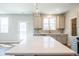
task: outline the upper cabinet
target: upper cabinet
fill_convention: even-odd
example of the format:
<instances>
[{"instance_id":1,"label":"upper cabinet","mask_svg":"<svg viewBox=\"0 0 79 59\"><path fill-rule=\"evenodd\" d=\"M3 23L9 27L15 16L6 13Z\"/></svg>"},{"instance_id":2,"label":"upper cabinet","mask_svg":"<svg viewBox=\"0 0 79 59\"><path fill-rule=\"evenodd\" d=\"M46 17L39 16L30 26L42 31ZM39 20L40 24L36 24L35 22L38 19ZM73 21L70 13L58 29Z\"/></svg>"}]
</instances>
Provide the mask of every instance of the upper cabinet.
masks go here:
<instances>
[{"instance_id":1,"label":"upper cabinet","mask_svg":"<svg viewBox=\"0 0 79 59\"><path fill-rule=\"evenodd\" d=\"M64 15L56 15L56 28L60 30L62 29L62 31L65 27L65 19ZM45 16L34 16L34 28L37 30L39 30L43 28L43 17Z\"/></svg>"},{"instance_id":2,"label":"upper cabinet","mask_svg":"<svg viewBox=\"0 0 79 59\"><path fill-rule=\"evenodd\" d=\"M38 29L36 28L42 28L42 16L34 16L34 28Z\"/></svg>"},{"instance_id":3,"label":"upper cabinet","mask_svg":"<svg viewBox=\"0 0 79 59\"><path fill-rule=\"evenodd\" d=\"M57 18L57 29L64 29L65 27L65 19L64 15L58 15Z\"/></svg>"}]
</instances>

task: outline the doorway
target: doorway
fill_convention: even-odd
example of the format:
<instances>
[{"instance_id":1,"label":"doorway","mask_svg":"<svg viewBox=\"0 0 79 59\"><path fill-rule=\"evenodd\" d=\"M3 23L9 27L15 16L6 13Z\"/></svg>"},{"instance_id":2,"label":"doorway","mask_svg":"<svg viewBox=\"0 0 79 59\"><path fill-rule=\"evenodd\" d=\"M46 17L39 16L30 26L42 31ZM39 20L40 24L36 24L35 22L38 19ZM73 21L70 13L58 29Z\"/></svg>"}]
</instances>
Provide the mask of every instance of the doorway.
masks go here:
<instances>
[{"instance_id":1,"label":"doorway","mask_svg":"<svg viewBox=\"0 0 79 59\"><path fill-rule=\"evenodd\" d=\"M72 29L72 36L77 36L77 18L73 18L72 21L72 25L71 23Z\"/></svg>"},{"instance_id":2,"label":"doorway","mask_svg":"<svg viewBox=\"0 0 79 59\"><path fill-rule=\"evenodd\" d=\"M19 25L19 37L21 42L20 43L21 45L25 45L27 42L27 23L25 22L20 22Z\"/></svg>"}]
</instances>

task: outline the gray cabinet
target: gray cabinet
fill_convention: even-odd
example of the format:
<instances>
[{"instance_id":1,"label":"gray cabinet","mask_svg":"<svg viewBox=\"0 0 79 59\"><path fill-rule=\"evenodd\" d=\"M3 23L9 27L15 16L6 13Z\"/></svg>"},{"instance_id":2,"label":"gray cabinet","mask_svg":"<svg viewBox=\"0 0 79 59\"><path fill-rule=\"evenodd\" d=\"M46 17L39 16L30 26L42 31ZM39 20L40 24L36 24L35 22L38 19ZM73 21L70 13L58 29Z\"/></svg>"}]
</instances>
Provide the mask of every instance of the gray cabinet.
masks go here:
<instances>
[{"instance_id":1,"label":"gray cabinet","mask_svg":"<svg viewBox=\"0 0 79 59\"><path fill-rule=\"evenodd\" d=\"M56 35L56 40L64 44L67 44L67 34L63 34L59 35Z\"/></svg>"},{"instance_id":2,"label":"gray cabinet","mask_svg":"<svg viewBox=\"0 0 79 59\"><path fill-rule=\"evenodd\" d=\"M53 35L49 35L54 38L61 43L66 44L67 44L67 34L51 34Z\"/></svg>"},{"instance_id":3,"label":"gray cabinet","mask_svg":"<svg viewBox=\"0 0 79 59\"><path fill-rule=\"evenodd\" d=\"M61 34L53 33L46 33L48 34L44 33L38 33L33 35L38 36L50 36L58 41L63 44L67 44L67 37L68 39L67 34L65 34L59 33Z\"/></svg>"}]
</instances>

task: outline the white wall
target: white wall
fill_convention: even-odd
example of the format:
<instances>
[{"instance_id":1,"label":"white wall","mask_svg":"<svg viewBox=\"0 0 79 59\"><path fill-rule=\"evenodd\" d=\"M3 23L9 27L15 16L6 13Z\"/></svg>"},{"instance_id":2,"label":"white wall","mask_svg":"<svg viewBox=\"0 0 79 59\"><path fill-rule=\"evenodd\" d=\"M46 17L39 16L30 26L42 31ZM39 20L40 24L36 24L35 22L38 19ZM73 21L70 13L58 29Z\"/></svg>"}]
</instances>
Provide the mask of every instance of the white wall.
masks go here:
<instances>
[{"instance_id":1,"label":"white wall","mask_svg":"<svg viewBox=\"0 0 79 59\"><path fill-rule=\"evenodd\" d=\"M65 33L69 34L68 35L68 44L71 45L73 39L74 39L78 36L79 36L79 8L78 6L77 6L73 8L67 13L66 13L65 17L66 15L66 19L65 22L66 20L65 27ZM71 29L71 19L76 17L77 19L77 33L78 35L76 36L72 36L71 33L72 32Z\"/></svg>"},{"instance_id":2,"label":"white wall","mask_svg":"<svg viewBox=\"0 0 79 59\"><path fill-rule=\"evenodd\" d=\"M31 15L21 15L15 14L17 15L12 14L14 15L10 14L8 15L0 15L1 16L5 16L9 17L9 32L7 33L0 33L0 43L3 42L11 42L9 43L14 42L18 42L19 40L19 28L18 30L19 26L19 22L26 22L27 24L27 32L28 36L31 36L33 33L33 16Z\"/></svg>"}]
</instances>

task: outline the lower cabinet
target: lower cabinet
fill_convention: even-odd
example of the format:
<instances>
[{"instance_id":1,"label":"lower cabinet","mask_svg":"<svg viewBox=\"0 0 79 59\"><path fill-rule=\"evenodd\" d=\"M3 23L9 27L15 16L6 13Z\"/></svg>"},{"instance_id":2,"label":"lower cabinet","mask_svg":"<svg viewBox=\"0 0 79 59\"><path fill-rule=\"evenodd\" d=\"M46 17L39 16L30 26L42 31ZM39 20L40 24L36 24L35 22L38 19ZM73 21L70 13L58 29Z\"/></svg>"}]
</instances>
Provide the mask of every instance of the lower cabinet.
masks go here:
<instances>
[{"instance_id":1,"label":"lower cabinet","mask_svg":"<svg viewBox=\"0 0 79 59\"><path fill-rule=\"evenodd\" d=\"M36 36L50 36L58 41L63 44L67 44L67 37L68 39L67 34L44 34L38 33L40 34L33 34Z\"/></svg>"},{"instance_id":2,"label":"lower cabinet","mask_svg":"<svg viewBox=\"0 0 79 59\"><path fill-rule=\"evenodd\" d=\"M54 35L49 35L54 38L61 43L66 44L67 44L67 34L58 34Z\"/></svg>"},{"instance_id":3,"label":"lower cabinet","mask_svg":"<svg viewBox=\"0 0 79 59\"><path fill-rule=\"evenodd\" d=\"M67 35L63 34L65 35L58 35L56 36L58 41L64 44L67 44Z\"/></svg>"}]
</instances>

